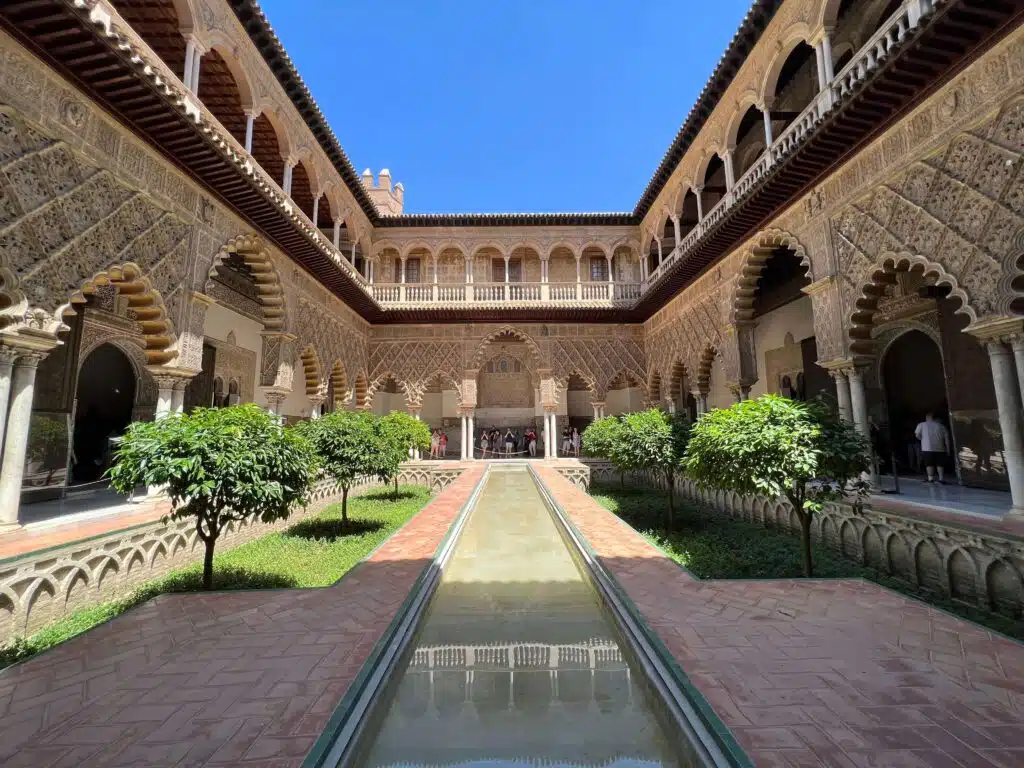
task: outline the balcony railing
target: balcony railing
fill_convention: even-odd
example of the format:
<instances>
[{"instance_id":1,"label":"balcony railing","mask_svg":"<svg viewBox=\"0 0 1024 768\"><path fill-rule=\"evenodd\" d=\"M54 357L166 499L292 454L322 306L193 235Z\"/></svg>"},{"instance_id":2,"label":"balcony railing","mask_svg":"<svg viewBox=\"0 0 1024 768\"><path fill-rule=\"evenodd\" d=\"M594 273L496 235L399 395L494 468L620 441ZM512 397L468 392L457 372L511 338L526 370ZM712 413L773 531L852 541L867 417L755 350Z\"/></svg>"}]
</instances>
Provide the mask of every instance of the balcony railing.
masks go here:
<instances>
[{"instance_id":1,"label":"balcony railing","mask_svg":"<svg viewBox=\"0 0 1024 768\"><path fill-rule=\"evenodd\" d=\"M633 282L593 282L547 283L527 282L493 283L478 282L461 284L373 284L367 286L373 298L383 306L429 306L434 305L455 306L500 304L504 306L567 306L612 307L632 305L641 295L641 284Z\"/></svg>"},{"instance_id":2,"label":"balcony railing","mask_svg":"<svg viewBox=\"0 0 1024 768\"><path fill-rule=\"evenodd\" d=\"M878 67L901 47L911 33L939 7L950 0L906 0L900 8L884 22L869 40L835 76L831 84L820 92L801 112L795 120L773 140L769 152L764 153L733 185L723 198L714 205L697 224L648 276L641 289L641 293L658 281L682 255L690 251L722 220L733 205L747 197L767 176L770 169L793 153L814 131L829 113L860 88Z\"/></svg>"}]
</instances>

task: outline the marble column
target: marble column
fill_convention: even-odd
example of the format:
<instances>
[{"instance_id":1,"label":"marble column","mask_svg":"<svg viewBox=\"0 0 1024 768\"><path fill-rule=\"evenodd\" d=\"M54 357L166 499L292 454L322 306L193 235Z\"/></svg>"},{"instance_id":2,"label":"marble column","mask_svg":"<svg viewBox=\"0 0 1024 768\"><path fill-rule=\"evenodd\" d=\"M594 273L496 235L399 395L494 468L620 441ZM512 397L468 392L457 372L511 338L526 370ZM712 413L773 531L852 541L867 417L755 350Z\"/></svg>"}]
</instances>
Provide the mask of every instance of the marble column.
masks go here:
<instances>
[{"instance_id":1,"label":"marble column","mask_svg":"<svg viewBox=\"0 0 1024 768\"><path fill-rule=\"evenodd\" d=\"M870 444L870 426L866 395L862 371L854 367L848 374L850 389L850 397L853 422L858 432L868 441L871 452L870 468L867 479L873 488L878 488L879 482L877 459L874 455L873 448Z\"/></svg>"},{"instance_id":2,"label":"marble column","mask_svg":"<svg viewBox=\"0 0 1024 768\"><path fill-rule=\"evenodd\" d=\"M7 415L11 392L13 366L18 356L17 350L5 347L0 347L0 446L2 446L6 427Z\"/></svg>"},{"instance_id":3,"label":"marble column","mask_svg":"<svg viewBox=\"0 0 1024 768\"><path fill-rule=\"evenodd\" d=\"M473 461L475 458L474 442L475 436L475 417L473 411L467 416L468 422L468 435L469 439L468 444L468 460Z\"/></svg>"},{"instance_id":4,"label":"marble column","mask_svg":"<svg viewBox=\"0 0 1024 768\"><path fill-rule=\"evenodd\" d=\"M173 389L176 378L169 376L154 376L158 389L158 394L155 415L157 419L173 412Z\"/></svg>"},{"instance_id":5,"label":"marble column","mask_svg":"<svg viewBox=\"0 0 1024 768\"><path fill-rule=\"evenodd\" d=\"M560 446L560 436L558 435L557 414L553 412L550 413L552 444L552 454L554 458L558 458Z\"/></svg>"},{"instance_id":6,"label":"marble column","mask_svg":"<svg viewBox=\"0 0 1024 768\"><path fill-rule=\"evenodd\" d=\"M1016 367L1017 379L1021 394L1022 402L1024 402L1024 335L1016 334L1010 338Z\"/></svg>"},{"instance_id":7,"label":"marble column","mask_svg":"<svg viewBox=\"0 0 1024 768\"><path fill-rule=\"evenodd\" d=\"M460 459L464 461L467 459L467 447L468 443L467 434L467 428L468 424L466 414L461 414L461 452Z\"/></svg>"},{"instance_id":8,"label":"marble column","mask_svg":"<svg viewBox=\"0 0 1024 768\"><path fill-rule=\"evenodd\" d=\"M37 367L45 355L39 352L26 352L17 358L13 366L9 411L6 426L2 464L0 468L0 529L17 526L21 492L25 467Z\"/></svg>"},{"instance_id":9,"label":"marble column","mask_svg":"<svg viewBox=\"0 0 1024 768\"><path fill-rule=\"evenodd\" d=\"M1009 513L1013 515L1024 515L1024 440L1022 436L1021 413L1022 405L1020 387L1017 381L1015 366L1010 350L1003 341L993 340L987 344L991 367L1003 444L1003 456L1011 491L1012 506Z\"/></svg>"},{"instance_id":10,"label":"marble column","mask_svg":"<svg viewBox=\"0 0 1024 768\"><path fill-rule=\"evenodd\" d=\"M839 416L844 421L849 422L853 422L852 412L850 384L847 376L847 372L842 370L833 370L829 372L835 382L837 394L837 400Z\"/></svg>"},{"instance_id":11,"label":"marble column","mask_svg":"<svg viewBox=\"0 0 1024 768\"><path fill-rule=\"evenodd\" d=\"M185 389L188 383L188 379L180 379L174 382L173 388L171 394L171 413L179 415L183 414Z\"/></svg>"},{"instance_id":12,"label":"marble column","mask_svg":"<svg viewBox=\"0 0 1024 768\"><path fill-rule=\"evenodd\" d=\"M254 126L254 122L257 115L251 111L246 111L246 129L244 143L244 147L247 152L251 154L252 150L252 146Z\"/></svg>"},{"instance_id":13,"label":"marble column","mask_svg":"<svg viewBox=\"0 0 1024 768\"><path fill-rule=\"evenodd\" d=\"M770 107L766 106L762 111L766 144L766 146L770 148L774 140Z\"/></svg>"}]
</instances>

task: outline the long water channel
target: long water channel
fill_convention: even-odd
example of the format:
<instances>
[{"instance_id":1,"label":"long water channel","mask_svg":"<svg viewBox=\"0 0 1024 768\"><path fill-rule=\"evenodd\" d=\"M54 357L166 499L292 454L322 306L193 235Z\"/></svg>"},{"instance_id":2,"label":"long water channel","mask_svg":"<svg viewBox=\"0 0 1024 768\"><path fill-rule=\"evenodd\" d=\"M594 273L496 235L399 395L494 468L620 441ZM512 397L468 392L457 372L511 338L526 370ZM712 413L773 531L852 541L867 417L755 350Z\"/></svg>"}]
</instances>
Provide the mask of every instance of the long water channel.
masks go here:
<instances>
[{"instance_id":1,"label":"long water channel","mask_svg":"<svg viewBox=\"0 0 1024 768\"><path fill-rule=\"evenodd\" d=\"M524 466L506 465L491 468L407 654L401 660L368 723L356 763L369 766L537 765L594 766L693 766L692 749L673 726L657 693L649 686L582 565L560 531L530 472Z\"/></svg>"}]
</instances>

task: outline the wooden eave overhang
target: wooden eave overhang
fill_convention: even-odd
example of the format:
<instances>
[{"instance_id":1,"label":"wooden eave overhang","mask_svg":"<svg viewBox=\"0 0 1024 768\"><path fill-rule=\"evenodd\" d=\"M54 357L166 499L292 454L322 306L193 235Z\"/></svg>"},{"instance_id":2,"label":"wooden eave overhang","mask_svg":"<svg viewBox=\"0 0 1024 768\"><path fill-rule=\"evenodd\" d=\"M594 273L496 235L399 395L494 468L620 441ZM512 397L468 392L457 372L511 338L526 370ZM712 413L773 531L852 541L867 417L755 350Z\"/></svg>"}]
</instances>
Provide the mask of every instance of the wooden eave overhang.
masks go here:
<instances>
[{"instance_id":1,"label":"wooden eave overhang","mask_svg":"<svg viewBox=\"0 0 1024 768\"><path fill-rule=\"evenodd\" d=\"M319 235L282 209L278 194L269 189L258 174L247 173L241 158L210 128L189 113L180 93L166 82L122 37L90 21L88 4L78 0L9 0L0 4L0 25L99 103L134 133L147 141L172 162L277 245L284 253L310 271L328 288L369 322L382 322L384 313L347 272L334 263L317 240Z\"/></svg>"}]
</instances>

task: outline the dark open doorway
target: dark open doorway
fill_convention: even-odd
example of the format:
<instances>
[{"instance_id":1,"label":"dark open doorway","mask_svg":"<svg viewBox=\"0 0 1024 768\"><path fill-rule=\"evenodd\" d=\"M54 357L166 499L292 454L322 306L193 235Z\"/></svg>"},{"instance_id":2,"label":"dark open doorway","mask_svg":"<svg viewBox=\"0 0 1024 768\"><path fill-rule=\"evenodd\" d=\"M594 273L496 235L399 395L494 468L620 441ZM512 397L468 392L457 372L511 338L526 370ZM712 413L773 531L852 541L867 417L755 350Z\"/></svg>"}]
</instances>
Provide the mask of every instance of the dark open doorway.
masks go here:
<instances>
[{"instance_id":1,"label":"dark open doorway","mask_svg":"<svg viewBox=\"0 0 1024 768\"><path fill-rule=\"evenodd\" d=\"M77 403L73 438L74 460L72 471L72 484L83 484L98 481L109 466L112 448L111 439L122 435L132 419L136 388L136 376L134 368L123 352L114 345L104 344L92 351L81 366L76 395Z\"/></svg>"}]
</instances>

